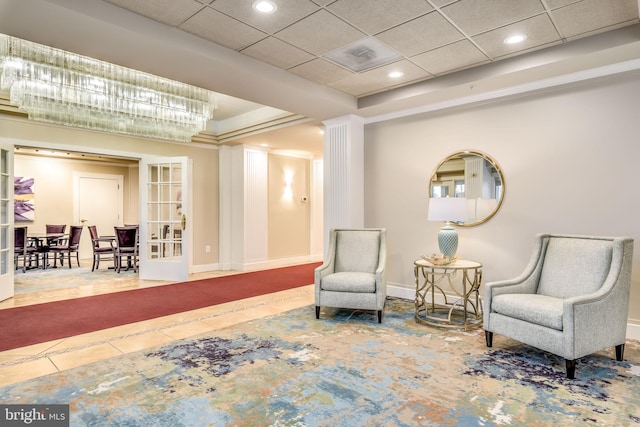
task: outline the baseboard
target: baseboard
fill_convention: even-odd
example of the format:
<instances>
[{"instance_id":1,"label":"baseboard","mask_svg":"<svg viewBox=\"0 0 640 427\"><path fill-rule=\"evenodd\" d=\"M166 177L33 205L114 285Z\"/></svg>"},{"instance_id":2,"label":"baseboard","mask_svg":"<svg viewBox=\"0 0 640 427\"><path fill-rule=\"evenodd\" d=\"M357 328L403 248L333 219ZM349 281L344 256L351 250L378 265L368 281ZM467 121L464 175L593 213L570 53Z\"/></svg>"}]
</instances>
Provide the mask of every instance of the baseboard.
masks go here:
<instances>
[{"instance_id":1,"label":"baseboard","mask_svg":"<svg viewBox=\"0 0 640 427\"><path fill-rule=\"evenodd\" d=\"M204 273L213 271L217 271L221 270L220 264L216 263L214 264L206 264L191 266L189 273Z\"/></svg>"},{"instance_id":2,"label":"baseboard","mask_svg":"<svg viewBox=\"0 0 640 427\"><path fill-rule=\"evenodd\" d=\"M415 299L415 287L410 288L404 285L387 282L387 295L390 296L404 299L413 300Z\"/></svg>"},{"instance_id":3,"label":"baseboard","mask_svg":"<svg viewBox=\"0 0 640 427\"><path fill-rule=\"evenodd\" d=\"M307 255L303 256L275 259L247 262L243 264L234 263L230 264L207 264L191 266L190 273L201 273L219 270L221 271L232 270L247 272L282 267L300 264L316 262L322 262L322 255Z\"/></svg>"},{"instance_id":4,"label":"baseboard","mask_svg":"<svg viewBox=\"0 0 640 427\"><path fill-rule=\"evenodd\" d=\"M410 286L394 283L388 283L387 288L387 295L390 296L410 300L415 300L415 286L408 287ZM640 324L628 323L627 326L626 337L627 339L640 340ZM436 294L435 302L440 304L444 302L442 295Z\"/></svg>"},{"instance_id":5,"label":"baseboard","mask_svg":"<svg viewBox=\"0 0 640 427\"><path fill-rule=\"evenodd\" d=\"M629 339L640 340L640 324L628 323L627 326L626 336L628 340Z\"/></svg>"}]
</instances>

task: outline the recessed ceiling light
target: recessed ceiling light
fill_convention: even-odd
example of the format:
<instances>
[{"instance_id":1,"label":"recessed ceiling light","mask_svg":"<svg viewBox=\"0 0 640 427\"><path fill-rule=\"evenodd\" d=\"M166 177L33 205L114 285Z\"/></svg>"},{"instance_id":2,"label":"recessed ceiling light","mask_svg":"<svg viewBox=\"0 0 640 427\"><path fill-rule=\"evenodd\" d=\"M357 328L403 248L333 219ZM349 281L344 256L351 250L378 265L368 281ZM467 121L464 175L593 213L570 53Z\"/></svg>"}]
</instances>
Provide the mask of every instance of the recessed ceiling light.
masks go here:
<instances>
[{"instance_id":1,"label":"recessed ceiling light","mask_svg":"<svg viewBox=\"0 0 640 427\"><path fill-rule=\"evenodd\" d=\"M508 37L504 40L504 43L509 45L513 44L517 44L522 42L526 40L527 36L524 34L515 34Z\"/></svg>"},{"instance_id":2,"label":"recessed ceiling light","mask_svg":"<svg viewBox=\"0 0 640 427\"><path fill-rule=\"evenodd\" d=\"M391 72L390 72L386 75L390 78L399 78L404 76L404 72L400 71L393 71Z\"/></svg>"},{"instance_id":3,"label":"recessed ceiling light","mask_svg":"<svg viewBox=\"0 0 640 427\"><path fill-rule=\"evenodd\" d=\"M273 2L269 0L255 0L252 5L253 9L257 11L258 12L268 14L275 12L277 9L277 5Z\"/></svg>"}]
</instances>

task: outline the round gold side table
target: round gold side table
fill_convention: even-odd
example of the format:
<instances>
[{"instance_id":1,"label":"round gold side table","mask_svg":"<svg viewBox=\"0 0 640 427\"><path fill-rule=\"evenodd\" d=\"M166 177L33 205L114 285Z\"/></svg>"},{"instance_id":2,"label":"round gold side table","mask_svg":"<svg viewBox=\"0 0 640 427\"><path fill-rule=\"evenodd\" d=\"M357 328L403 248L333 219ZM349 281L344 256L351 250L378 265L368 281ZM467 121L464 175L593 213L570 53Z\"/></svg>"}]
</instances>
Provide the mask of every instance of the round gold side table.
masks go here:
<instances>
[{"instance_id":1,"label":"round gold side table","mask_svg":"<svg viewBox=\"0 0 640 427\"><path fill-rule=\"evenodd\" d=\"M482 264L467 260L459 260L449 265L436 265L421 259L414 262L414 270L416 287L415 304L415 319L418 323L451 328L475 329L482 326L482 306L479 290L481 284ZM444 281L456 295L446 294L441 286ZM461 280L455 280L461 275ZM438 302L436 302L436 293L438 296Z\"/></svg>"}]
</instances>

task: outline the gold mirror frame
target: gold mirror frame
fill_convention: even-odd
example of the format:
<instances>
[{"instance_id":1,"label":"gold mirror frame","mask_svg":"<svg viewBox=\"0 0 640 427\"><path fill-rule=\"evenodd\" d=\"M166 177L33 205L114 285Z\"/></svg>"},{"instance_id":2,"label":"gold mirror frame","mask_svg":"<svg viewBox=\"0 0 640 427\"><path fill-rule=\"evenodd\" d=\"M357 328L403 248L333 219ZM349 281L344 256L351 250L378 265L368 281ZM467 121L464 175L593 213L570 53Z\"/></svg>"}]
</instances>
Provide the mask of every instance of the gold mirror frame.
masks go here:
<instances>
[{"instance_id":1,"label":"gold mirror frame","mask_svg":"<svg viewBox=\"0 0 640 427\"><path fill-rule=\"evenodd\" d=\"M468 192L481 195L469 199L474 201L478 213L478 202L481 202L488 213L478 216L471 222L466 223L456 222L457 227L473 227L484 223L494 216L500 208L504 199L505 189L504 175L496 161L484 153L471 150L466 150L451 154L439 163L432 174L429 183L429 197L434 197L434 190L437 186L440 190L438 197L443 197L443 187L447 187L449 197L459 197L461 187L466 198ZM489 189L482 187L482 180L492 184Z\"/></svg>"}]
</instances>

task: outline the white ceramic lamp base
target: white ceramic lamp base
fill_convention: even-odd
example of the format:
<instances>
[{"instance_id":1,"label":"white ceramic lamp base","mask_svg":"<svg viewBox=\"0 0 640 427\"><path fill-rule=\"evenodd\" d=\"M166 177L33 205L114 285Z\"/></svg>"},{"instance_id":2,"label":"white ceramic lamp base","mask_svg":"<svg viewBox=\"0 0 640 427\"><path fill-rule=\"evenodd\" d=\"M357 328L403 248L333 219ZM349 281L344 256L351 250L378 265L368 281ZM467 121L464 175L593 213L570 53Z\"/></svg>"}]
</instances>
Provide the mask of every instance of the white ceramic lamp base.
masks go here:
<instances>
[{"instance_id":1,"label":"white ceramic lamp base","mask_svg":"<svg viewBox=\"0 0 640 427\"><path fill-rule=\"evenodd\" d=\"M438 234L438 241L440 252L444 255L446 255L452 258L455 256L457 250L458 244L458 236L457 232L454 227L448 225L443 226Z\"/></svg>"}]
</instances>

